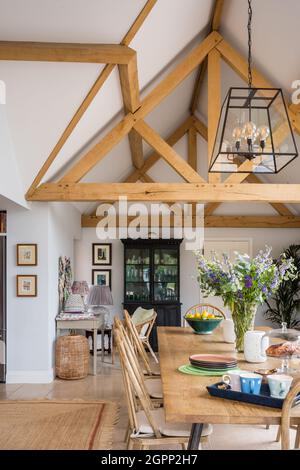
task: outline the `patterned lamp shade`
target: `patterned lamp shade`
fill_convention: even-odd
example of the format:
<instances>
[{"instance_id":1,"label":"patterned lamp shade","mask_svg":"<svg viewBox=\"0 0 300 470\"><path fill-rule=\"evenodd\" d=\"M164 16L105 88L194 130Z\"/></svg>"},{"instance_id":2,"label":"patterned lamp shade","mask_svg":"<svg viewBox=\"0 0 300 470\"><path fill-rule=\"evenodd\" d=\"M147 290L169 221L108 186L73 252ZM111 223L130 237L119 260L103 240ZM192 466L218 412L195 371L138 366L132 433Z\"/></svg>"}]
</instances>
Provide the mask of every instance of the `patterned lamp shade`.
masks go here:
<instances>
[{"instance_id":1,"label":"patterned lamp shade","mask_svg":"<svg viewBox=\"0 0 300 470\"><path fill-rule=\"evenodd\" d=\"M83 300L81 295L79 294L75 294L71 293L66 301L64 309L64 312L69 313L81 313L85 311L85 308Z\"/></svg>"},{"instance_id":2,"label":"patterned lamp shade","mask_svg":"<svg viewBox=\"0 0 300 470\"><path fill-rule=\"evenodd\" d=\"M75 294L79 294L82 296L84 296L88 294L89 293L89 289L88 285L86 281L74 281L72 285L72 293Z\"/></svg>"},{"instance_id":3,"label":"patterned lamp shade","mask_svg":"<svg viewBox=\"0 0 300 470\"><path fill-rule=\"evenodd\" d=\"M87 304L90 306L96 306L113 305L113 301L111 293L109 286L92 286L89 292L89 294L87 300Z\"/></svg>"}]
</instances>

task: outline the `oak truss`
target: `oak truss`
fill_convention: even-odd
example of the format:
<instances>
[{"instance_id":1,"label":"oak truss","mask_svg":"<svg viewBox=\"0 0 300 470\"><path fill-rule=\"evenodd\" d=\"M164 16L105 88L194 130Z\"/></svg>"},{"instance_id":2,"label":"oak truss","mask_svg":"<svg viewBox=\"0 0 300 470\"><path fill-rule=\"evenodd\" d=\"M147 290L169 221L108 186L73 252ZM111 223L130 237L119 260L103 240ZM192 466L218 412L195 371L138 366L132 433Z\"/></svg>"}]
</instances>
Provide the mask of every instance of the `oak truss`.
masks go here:
<instances>
[{"instance_id":1,"label":"oak truss","mask_svg":"<svg viewBox=\"0 0 300 470\"><path fill-rule=\"evenodd\" d=\"M144 99L140 100L136 52L128 46L155 5L156 0L148 0L143 9L120 44L60 44L54 43L0 42L0 60L96 62L106 64L35 178L26 195L28 201L116 201L120 195L127 195L129 201L158 201L163 202L180 201L205 203L205 227L300 227L300 217L296 216L286 207L285 203L300 203L300 184L263 184L258 176L248 173L231 174L222 184L218 174L210 175L207 182L197 171L197 133L208 142L208 164L211 158L221 105L221 60L225 61L243 80L247 81L247 60L232 47L218 32L224 0L216 0L213 12L210 31L206 38L185 57ZM120 83L124 105L124 117L102 138L91 148L56 182L42 182L48 170L88 107L117 64L119 71ZM191 114L168 138L163 138L145 122L144 118L155 108L187 77L198 67L199 71L190 107ZM81 181L123 138L128 136L134 169L123 183L82 183ZM214 211L222 202L266 202L271 204L279 215L273 216L223 216L213 215ZM161 157L183 178L184 183L155 183L147 173ZM194 115L204 75L207 71L208 77L208 127ZM172 148L186 133L188 137L188 162ZM290 104L289 111L291 123L295 131L300 135L300 118L299 109ZM253 69L253 86L260 88L273 87L258 70ZM83 226L96 226L99 219L95 215L85 216L81 217ZM142 141L145 140L153 149L153 153L144 160ZM284 140L284 130L279 128L276 137L278 142ZM244 170L251 170L251 162L244 162Z\"/></svg>"}]
</instances>

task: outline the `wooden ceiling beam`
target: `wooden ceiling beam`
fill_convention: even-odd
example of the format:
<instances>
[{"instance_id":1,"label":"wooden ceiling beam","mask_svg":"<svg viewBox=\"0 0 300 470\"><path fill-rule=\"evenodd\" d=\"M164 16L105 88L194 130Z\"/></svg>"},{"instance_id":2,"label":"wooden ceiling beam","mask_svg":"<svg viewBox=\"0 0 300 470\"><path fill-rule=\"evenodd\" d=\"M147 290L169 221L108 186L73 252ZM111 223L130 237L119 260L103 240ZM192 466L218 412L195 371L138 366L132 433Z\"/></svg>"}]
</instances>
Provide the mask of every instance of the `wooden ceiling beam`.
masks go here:
<instances>
[{"instance_id":1,"label":"wooden ceiling beam","mask_svg":"<svg viewBox=\"0 0 300 470\"><path fill-rule=\"evenodd\" d=\"M61 182L77 182L81 180L113 147L119 143L122 138L126 136L138 121L142 119L148 114L186 78L198 64L202 62L207 55L223 38L218 33L213 32L199 45L179 63L175 69L166 76L146 97L142 102L140 107L134 114L128 113L122 121L114 127L114 129L109 133L78 161L67 173L61 180ZM113 136L113 141L110 137Z\"/></svg>"},{"instance_id":2,"label":"wooden ceiling beam","mask_svg":"<svg viewBox=\"0 0 300 470\"><path fill-rule=\"evenodd\" d=\"M198 74L196 80L190 107L191 113L194 114L197 108L198 103L201 90L204 79L207 69L207 59L205 59L199 68ZM211 21L210 32L214 31L218 31L220 26L223 7L224 5L224 0L215 0L212 17Z\"/></svg>"},{"instance_id":3,"label":"wooden ceiling beam","mask_svg":"<svg viewBox=\"0 0 300 470\"><path fill-rule=\"evenodd\" d=\"M156 164L161 158L160 154L155 151L150 154L148 158L144 162L143 167L138 170L136 169L132 171L128 177L128 182L134 182L140 179L140 175L146 172ZM193 119L190 115L173 133L168 136L165 140L170 146L173 146L187 133L193 122Z\"/></svg>"},{"instance_id":4,"label":"wooden ceiling beam","mask_svg":"<svg viewBox=\"0 0 300 470\"><path fill-rule=\"evenodd\" d=\"M77 109L75 113L61 135L58 141L44 163L42 167L39 171L27 192L26 197L32 194L43 178L65 143L92 102L112 72L116 64L109 64L104 67L87 94ZM144 22L152 10L157 1L158 0L148 0L128 31L123 38L121 42L122 45L128 46L142 26Z\"/></svg>"},{"instance_id":5,"label":"wooden ceiling beam","mask_svg":"<svg viewBox=\"0 0 300 470\"><path fill-rule=\"evenodd\" d=\"M97 201L101 200L116 201L121 196L127 195L128 201L159 201L164 202L173 201L200 202L198 203L213 202L265 202L288 203L300 203L300 184L229 184L219 183L215 184L207 183L141 183L137 184L133 183L69 183L65 184L53 183L46 183L39 186L28 200L35 201Z\"/></svg>"},{"instance_id":6,"label":"wooden ceiling beam","mask_svg":"<svg viewBox=\"0 0 300 470\"><path fill-rule=\"evenodd\" d=\"M197 172L197 131L194 126L191 126L189 130L188 131L188 163L191 167L195 171Z\"/></svg>"},{"instance_id":7,"label":"wooden ceiling beam","mask_svg":"<svg viewBox=\"0 0 300 470\"><path fill-rule=\"evenodd\" d=\"M134 113L140 106L140 99L138 75L136 55L127 65L119 65L119 75L125 114L129 113ZM143 145L142 138L134 128L129 132L128 136L133 166L137 168L141 168L144 162L143 155Z\"/></svg>"},{"instance_id":8,"label":"wooden ceiling beam","mask_svg":"<svg viewBox=\"0 0 300 470\"><path fill-rule=\"evenodd\" d=\"M270 203L270 205L280 214L278 215L287 216L292 216L294 215L292 211L285 206L284 204L278 203ZM263 183L259 177L255 174L249 174L248 178L247 176L247 181L251 183L258 183L263 184Z\"/></svg>"},{"instance_id":9,"label":"wooden ceiling beam","mask_svg":"<svg viewBox=\"0 0 300 470\"><path fill-rule=\"evenodd\" d=\"M215 140L219 121L221 106L221 54L215 49L208 54L208 169L212 161ZM215 183L220 182L220 174L208 173L209 182Z\"/></svg>"},{"instance_id":10,"label":"wooden ceiling beam","mask_svg":"<svg viewBox=\"0 0 300 470\"><path fill-rule=\"evenodd\" d=\"M118 44L89 44L67 43L57 43L51 42L47 43L39 42L5 41L0 41L0 60L21 61L65 62L95 63L114 64L127 64L135 53L135 51L127 46Z\"/></svg>"},{"instance_id":11,"label":"wooden ceiling beam","mask_svg":"<svg viewBox=\"0 0 300 470\"><path fill-rule=\"evenodd\" d=\"M240 215L232 216L223 215L221 216L204 216L204 227L207 228L285 228L300 228L300 216L244 216ZM81 226L84 228L96 228L99 222L103 221L105 217L93 215L82 215L81 220ZM117 214L116 221L116 227L124 227L137 218L134 216L128 216L126 225L123 216L121 222ZM159 227L166 226L167 221L160 216ZM191 219L191 226L195 227L197 220L194 215ZM174 225L174 218L171 213L170 218L170 224L172 228ZM149 226L151 226L151 217L148 216L147 221Z\"/></svg>"},{"instance_id":12,"label":"wooden ceiling beam","mask_svg":"<svg viewBox=\"0 0 300 470\"><path fill-rule=\"evenodd\" d=\"M188 182L193 183L200 182L204 182L203 178L181 157L177 153L166 141L147 124L143 121L138 121L134 126L135 128L147 143L152 146L171 167L183 178Z\"/></svg>"}]
</instances>

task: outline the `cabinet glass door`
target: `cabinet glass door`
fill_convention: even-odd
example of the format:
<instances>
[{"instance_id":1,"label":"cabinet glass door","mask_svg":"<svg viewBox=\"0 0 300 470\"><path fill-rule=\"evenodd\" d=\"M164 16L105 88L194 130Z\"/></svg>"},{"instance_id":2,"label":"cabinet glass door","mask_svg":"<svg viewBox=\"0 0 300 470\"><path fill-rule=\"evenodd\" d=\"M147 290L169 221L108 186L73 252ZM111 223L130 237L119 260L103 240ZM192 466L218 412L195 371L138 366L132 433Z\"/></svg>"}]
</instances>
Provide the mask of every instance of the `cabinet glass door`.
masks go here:
<instances>
[{"instance_id":1,"label":"cabinet glass door","mask_svg":"<svg viewBox=\"0 0 300 470\"><path fill-rule=\"evenodd\" d=\"M150 250L147 248L127 248L125 254L125 300L129 301L150 301Z\"/></svg>"},{"instance_id":2,"label":"cabinet glass door","mask_svg":"<svg viewBox=\"0 0 300 470\"><path fill-rule=\"evenodd\" d=\"M176 248L160 248L158 249L154 249L154 300L156 301L163 302L178 301L178 284L179 280L178 265L178 252Z\"/></svg>"}]
</instances>

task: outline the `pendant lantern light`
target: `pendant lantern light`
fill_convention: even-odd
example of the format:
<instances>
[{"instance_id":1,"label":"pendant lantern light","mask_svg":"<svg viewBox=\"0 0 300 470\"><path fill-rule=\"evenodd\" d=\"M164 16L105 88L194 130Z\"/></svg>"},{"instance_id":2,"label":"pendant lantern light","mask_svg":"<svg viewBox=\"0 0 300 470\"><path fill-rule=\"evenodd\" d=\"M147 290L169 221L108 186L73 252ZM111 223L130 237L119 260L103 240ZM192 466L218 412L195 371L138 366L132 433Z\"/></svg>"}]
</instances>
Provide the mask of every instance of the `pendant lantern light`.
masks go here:
<instances>
[{"instance_id":1,"label":"pendant lantern light","mask_svg":"<svg viewBox=\"0 0 300 470\"><path fill-rule=\"evenodd\" d=\"M221 110L214 148L209 173L277 173L298 156L297 148L281 88L254 88L252 82L252 1L248 0L248 87L233 87L229 89Z\"/></svg>"}]
</instances>

